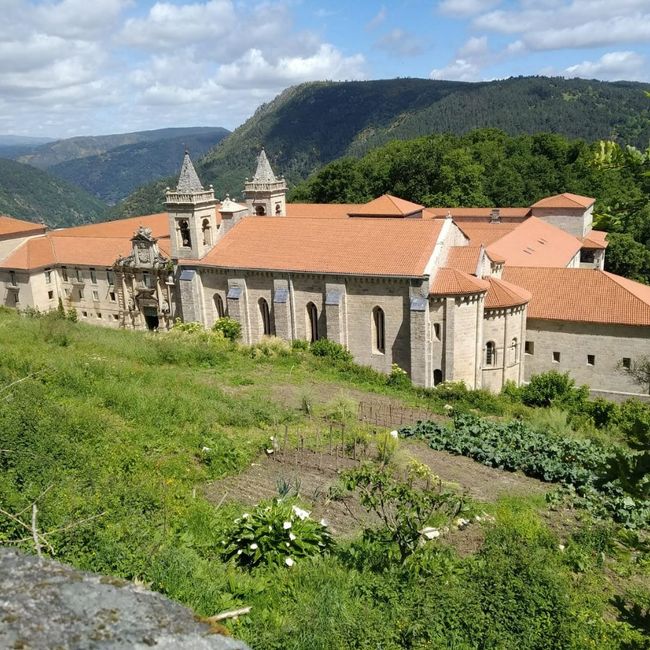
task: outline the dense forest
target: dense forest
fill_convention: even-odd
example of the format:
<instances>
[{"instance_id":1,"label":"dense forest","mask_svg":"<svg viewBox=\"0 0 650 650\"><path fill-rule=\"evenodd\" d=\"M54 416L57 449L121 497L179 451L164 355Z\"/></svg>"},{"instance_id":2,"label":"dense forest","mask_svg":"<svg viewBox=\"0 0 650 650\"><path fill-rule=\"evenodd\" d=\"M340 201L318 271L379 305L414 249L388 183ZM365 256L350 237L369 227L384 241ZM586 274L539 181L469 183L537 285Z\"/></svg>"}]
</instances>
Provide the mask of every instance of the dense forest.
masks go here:
<instances>
[{"instance_id":1,"label":"dense forest","mask_svg":"<svg viewBox=\"0 0 650 650\"><path fill-rule=\"evenodd\" d=\"M543 197L563 192L571 192L597 198L595 227L609 231L609 247L606 258L607 269L644 282L650 281L650 150L643 152L609 142L588 144L581 140L569 140L560 135L542 134L511 137L496 129L482 129L463 136L433 135L408 141L396 141L378 148L360 159L349 157L332 162L293 190L290 198L294 201L332 203L365 202L386 192L429 206L528 206Z\"/></svg>"},{"instance_id":2,"label":"dense forest","mask_svg":"<svg viewBox=\"0 0 650 650\"><path fill-rule=\"evenodd\" d=\"M650 111L642 90L645 86L635 83L537 77L519 77L500 81L473 83L407 79L382 80L361 82L315 82L289 88L270 103L259 107L255 114L199 162L198 171L204 182L213 184L218 196L240 194L245 177L253 174L256 154L263 145L277 173L284 175L291 185L297 183L325 164L343 156L359 156L394 139L404 140L433 133L463 134L478 127L497 127L512 135L552 132L587 140L614 139L624 144L645 147L650 139ZM126 216L155 212L161 209L164 188L171 180L167 179L139 189L120 206L120 213Z\"/></svg>"},{"instance_id":3,"label":"dense forest","mask_svg":"<svg viewBox=\"0 0 650 650\"><path fill-rule=\"evenodd\" d=\"M32 166L0 158L0 213L31 221L45 221L49 227L61 227L105 220L110 217L110 211L107 205L79 188Z\"/></svg>"}]
</instances>

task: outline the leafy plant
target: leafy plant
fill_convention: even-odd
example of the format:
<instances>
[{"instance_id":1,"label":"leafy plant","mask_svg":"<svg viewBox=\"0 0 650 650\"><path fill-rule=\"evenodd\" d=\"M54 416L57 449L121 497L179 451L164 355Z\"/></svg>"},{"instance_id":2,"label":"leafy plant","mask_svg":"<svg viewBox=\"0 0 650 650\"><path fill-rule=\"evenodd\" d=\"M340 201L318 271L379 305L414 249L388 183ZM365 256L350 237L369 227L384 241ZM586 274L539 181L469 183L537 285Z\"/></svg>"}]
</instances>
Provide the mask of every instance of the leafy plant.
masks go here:
<instances>
[{"instance_id":1,"label":"leafy plant","mask_svg":"<svg viewBox=\"0 0 650 650\"><path fill-rule=\"evenodd\" d=\"M313 355L319 357L324 357L337 362L353 362L353 357L349 350L342 345L328 339L320 339L310 344L310 350Z\"/></svg>"},{"instance_id":2,"label":"leafy plant","mask_svg":"<svg viewBox=\"0 0 650 650\"><path fill-rule=\"evenodd\" d=\"M309 512L288 501L276 497L272 502L261 503L250 513L244 513L236 519L222 541L222 555L227 560L234 560L239 566L250 569L263 564L282 565L290 568L300 559L320 555L328 551L332 543L331 536L324 521L318 522L311 519Z\"/></svg>"},{"instance_id":3,"label":"leafy plant","mask_svg":"<svg viewBox=\"0 0 650 650\"><path fill-rule=\"evenodd\" d=\"M241 324L234 319L226 316L218 319L213 325L212 330L216 332L221 332L226 339L235 342L241 338Z\"/></svg>"}]
</instances>

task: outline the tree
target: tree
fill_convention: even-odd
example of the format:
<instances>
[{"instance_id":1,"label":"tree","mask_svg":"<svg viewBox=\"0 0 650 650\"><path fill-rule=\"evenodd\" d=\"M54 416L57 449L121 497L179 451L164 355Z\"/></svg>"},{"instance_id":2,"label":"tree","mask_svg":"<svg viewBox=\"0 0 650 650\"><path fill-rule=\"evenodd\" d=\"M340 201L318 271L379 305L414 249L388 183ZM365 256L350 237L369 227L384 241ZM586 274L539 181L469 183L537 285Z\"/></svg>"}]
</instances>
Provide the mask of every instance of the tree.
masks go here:
<instances>
[{"instance_id":1,"label":"tree","mask_svg":"<svg viewBox=\"0 0 650 650\"><path fill-rule=\"evenodd\" d=\"M650 357L644 356L630 362L629 367L621 360L617 367L619 371L627 375L637 384L642 387L647 394L650 394Z\"/></svg>"}]
</instances>

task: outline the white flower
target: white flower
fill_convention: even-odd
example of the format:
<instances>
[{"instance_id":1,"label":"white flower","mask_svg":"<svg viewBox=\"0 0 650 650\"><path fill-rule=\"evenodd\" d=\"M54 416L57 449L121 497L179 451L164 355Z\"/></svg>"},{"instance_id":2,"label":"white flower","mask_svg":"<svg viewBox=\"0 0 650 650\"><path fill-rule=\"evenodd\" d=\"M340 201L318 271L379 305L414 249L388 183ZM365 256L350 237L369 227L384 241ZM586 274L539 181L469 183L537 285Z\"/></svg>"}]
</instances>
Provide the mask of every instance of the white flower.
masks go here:
<instances>
[{"instance_id":1,"label":"white flower","mask_svg":"<svg viewBox=\"0 0 650 650\"><path fill-rule=\"evenodd\" d=\"M272 532L272 526L270 525L268 526L269 532Z\"/></svg>"},{"instance_id":2,"label":"white flower","mask_svg":"<svg viewBox=\"0 0 650 650\"><path fill-rule=\"evenodd\" d=\"M291 557L287 557L285 560L285 564L290 567L294 565L295 562L294 561Z\"/></svg>"},{"instance_id":3,"label":"white flower","mask_svg":"<svg viewBox=\"0 0 650 650\"><path fill-rule=\"evenodd\" d=\"M290 543L289 542L285 542L285 546L288 547L290 547Z\"/></svg>"},{"instance_id":4,"label":"white flower","mask_svg":"<svg viewBox=\"0 0 650 650\"><path fill-rule=\"evenodd\" d=\"M468 526L470 523L470 521L464 518L457 518L454 523L457 528L461 530Z\"/></svg>"},{"instance_id":5,"label":"white flower","mask_svg":"<svg viewBox=\"0 0 650 650\"><path fill-rule=\"evenodd\" d=\"M246 512L242 514L242 519L246 519L250 518L250 514Z\"/></svg>"},{"instance_id":6,"label":"white flower","mask_svg":"<svg viewBox=\"0 0 650 650\"><path fill-rule=\"evenodd\" d=\"M203 446L202 449L203 452L210 452L211 450L211 448L206 446Z\"/></svg>"},{"instance_id":7,"label":"white flower","mask_svg":"<svg viewBox=\"0 0 650 650\"><path fill-rule=\"evenodd\" d=\"M395 439L398 439L398 431L396 430L394 430L390 432L390 436Z\"/></svg>"},{"instance_id":8,"label":"white flower","mask_svg":"<svg viewBox=\"0 0 650 650\"><path fill-rule=\"evenodd\" d=\"M291 522L290 521L287 521L283 522L283 528L286 530L290 529L292 526Z\"/></svg>"},{"instance_id":9,"label":"white flower","mask_svg":"<svg viewBox=\"0 0 650 650\"><path fill-rule=\"evenodd\" d=\"M319 523L320 523L320 525L324 527L328 527L329 524L325 518L322 518Z\"/></svg>"},{"instance_id":10,"label":"white flower","mask_svg":"<svg viewBox=\"0 0 650 650\"><path fill-rule=\"evenodd\" d=\"M440 537L441 533L440 532L437 528L430 527L426 527L420 531L422 535L428 539L435 539L439 537Z\"/></svg>"},{"instance_id":11,"label":"white flower","mask_svg":"<svg viewBox=\"0 0 650 650\"><path fill-rule=\"evenodd\" d=\"M274 441L275 439L275 437L274 436L270 436L270 441Z\"/></svg>"},{"instance_id":12,"label":"white flower","mask_svg":"<svg viewBox=\"0 0 650 650\"><path fill-rule=\"evenodd\" d=\"M237 554L238 556L242 554L243 550L241 549L240 548L237 552Z\"/></svg>"},{"instance_id":13,"label":"white flower","mask_svg":"<svg viewBox=\"0 0 650 650\"><path fill-rule=\"evenodd\" d=\"M293 541L296 539L296 535L294 533L290 532L289 535L290 540Z\"/></svg>"},{"instance_id":14,"label":"white flower","mask_svg":"<svg viewBox=\"0 0 650 650\"><path fill-rule=\"evenodd\" d=\"M257 543L253 543L248 547L253 550L259 549Z\"/></svg>"},{"instance_id":15,"label":"white flower","mask_svg":"<svg viewBox=\"0 0 650 650\"><path fill-rule=\"evenodd\" d=\"M274 450L272 449L266 449L267 456L268 455L270 455L274 453Z\"/></svg>"},{"instance_id":16,"label":"white flower","mask_svg":"<svg viewBox=\"0 0 650 650\"><path fill-rule=\"evenodd\" d=\"M310 514L310 512L302 509L294 505L292 508L294 514L302 520L304 520L308 518Z\"/></svg>"},{"instance_id":17,"label":"white flower","mask_svg":"<svg viewBox=\"0 0 650 650\"><path fill-rule=\"evenodd\" d=\"M453 406L449 404L445 404L444 407L445 410L448 411L453 410Z\"/></svg>"},{"instance_id":18,"label":"white flower","mask_svg":"<svg viewBox=\"0 0 650 650\"><path fill-rule=\"evenodd\" d=\"M564 550L565 552L565 545L561 544L560 543L558 547L559 549L559 550L563 552Z\"/></svg>"}]
</instances>

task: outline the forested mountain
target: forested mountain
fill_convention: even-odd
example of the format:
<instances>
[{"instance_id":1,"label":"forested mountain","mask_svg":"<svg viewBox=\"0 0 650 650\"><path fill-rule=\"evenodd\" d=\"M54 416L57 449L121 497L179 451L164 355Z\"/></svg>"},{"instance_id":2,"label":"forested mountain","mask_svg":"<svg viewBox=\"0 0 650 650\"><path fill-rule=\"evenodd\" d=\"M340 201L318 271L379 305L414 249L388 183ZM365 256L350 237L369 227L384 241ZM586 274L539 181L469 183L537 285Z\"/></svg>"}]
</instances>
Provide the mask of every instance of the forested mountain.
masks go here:
<instances>
[{"instance_id":1,"label":"forested mountain","mask_svg":"<svg viewBox=\"0 0 650 650\"><path fill-rule=\"evenodd\" d=\"M328 162L347 155L358 156L393 139L407 139L431 133L445 132L462 134L478 127L497 127L512 135L525 133L552 132L591 141L603 138L614 138L621 142L645 147L650 139L650 111L643 90L646 86L636 83L538 77L521 77L498 81L474 83L403 79L356 82L320 82L303 84L286 90L270 103L260 107L253 116L199 162L198 170L205 183L213 183L218 195L240 193L245 177L253 173L256 155L263 144L277 172L285 174L290 184L296 184ZM162 205L164 187L171 182L167 179L139 190L119 207L124 215L155 211Z\"/></svg>"},{"instance_id":2,"label":"forested mountain","mask_svg":"<svg viewBox=\"0 0 650 650\"><path fill-rule=\"evenodd\" d=\"M172 128L98 136L82 136L58 140L40 146L32 152L20 157L18 161L43 169L71 160L98 155L125 145L143 143L151 143L161 140L194 136L214 132L224 132L220 127L190 127L188 128Z\"/></svg>"},{"instance_id":3,"label":"forested mountain","mask_svg":"<svg viewBox=\"0 0 650 650\"><path fill-rule=\"evenodd\" d=\"M0 214L6 214L14 217L37 222L43 220L51 227L59 227L104 220L110 216L109 208L99 200L80 189L52 176L46 172L24 164L0 158Z\"/></svg>"},{"instance_id":4,"label":"forested mountain","mask_svg":"<svg viewBox=\"0 0 650 650\"><path fill-rule=\"evenodd\" d=\"M595 212L597 226L609 231L610 246L606 256L607 269L650 284L650 149L645 153L629 147L623 148L613 143L587 143L582 140L569 140L557 134L524 135L512 137L497 129L481 129L462 136L446 135L431 135L407 141L395 141L378 148L359 159L348 157L330 163L294 189L289 198L298 202L346 203L364 202L387 192L427 206L453 207L458 206L529 206L543 197L565 192L571 192L597 198Z\"/></svg>"},{"instance_id":5,"label":"forested mountain","mask_svg":"<svg viewBox=\"0 0 650 650\"><path fill-rule=\"evenodd\" d=\"M175 137L124 145L99 154L62 162L48 168L49 172L80 187L111 205L124 198L136 188L144 184L172 174L178 170L183 153L186 148L196 157L203 155L229 134L226 129L218 128L204 131L186 133Z\"/></svg>"}]
</instances>

